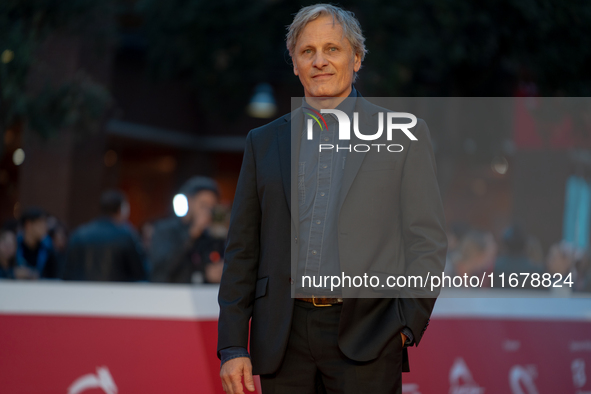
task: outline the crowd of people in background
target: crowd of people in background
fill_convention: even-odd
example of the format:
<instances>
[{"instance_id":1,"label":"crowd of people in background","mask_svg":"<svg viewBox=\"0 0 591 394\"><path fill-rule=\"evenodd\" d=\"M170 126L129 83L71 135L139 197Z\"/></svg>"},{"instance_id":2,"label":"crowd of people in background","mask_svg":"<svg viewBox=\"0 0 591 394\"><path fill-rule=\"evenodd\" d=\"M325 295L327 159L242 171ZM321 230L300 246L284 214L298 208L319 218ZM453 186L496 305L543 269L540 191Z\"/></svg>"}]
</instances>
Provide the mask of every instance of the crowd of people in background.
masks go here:
<instances>
[{"instance_id":1,"label":"crowd of people in background","mask_svg":"<svg viewBox=\"0 0 591 394\"><path fill-rule=\"evenodd\" d=\"M180 192L187 197L188 213L182 217L173 216L154 223L143 225L141 236L129 222L130 205L124 193L118 190L108 190L101 195L100 202L101 215L94 220L79 227L68 236L66 228L58 219L39 208L34 207L24 210L18 221L5 223L0 232L0 279L45 279L83 281L146 281L173 283L217 283L221 280L225 239L223 231L213 231L212 222L214 209L219 202L219 190L214 180L204 177L193 177L187 181Z\"/></svg>"},{"instance_id":2,"label":"crowd of people in background","mask_svg":"<svg viewBox=\"0 0 591 394\"><path fill-rule=\"evenodd\" d=\"M118 190L107 190L100 198L101 216L79 227L69 235L64 224L40 208L29 208L22 213L18 221L5 223L0 232L0 279L54 279L81 281L146 281L166 283L218 283L222 276L226 228L212 227L214 211L219 201L219 191L215 181L206 177L197 176L188 180L179 192L187 198L187 214L181 217L174 216L152 223L143 224L140 235L128 221L130 208L124 193ZM574 291L591 292L591 251L578 250L563 242L552 245L545 257L540 241L516 224L506 229L498 242L491 232L473 228L461 223L451 224L448 234L448 253L445 271L447 275L464 275L481 277L483 273L494 273L495 277L503 273L507 279L511 274L551 274L554 281L560 275L564 279L570 272ZM515 288L542 289L546 286L533 286L531 281L526 281ZM485 282L483 287L491 287L490 282Z\"/></svg>"},{"instance_id":3,"label":"crowd of people in background","mask_svg":"<svg viewBox=\"0 0 591 394\"><path fill-rule=\"evenodd\" d=\"M574 291L591 292L591 252L578 250L567 243L561 241L551 246L545 257L540 241L535 237L525 232L522 226L515 224L508 227L502 235L499 244L491 232L473 228L461 223L454 223L448 233L448 252L445 273L449 275L464 275L481 277L485 273L485 281L483 287L492 287L501 288L499 279L502 274L505 279L503 288L548 290L555 286L564 285L564 280L574 282L569 286ZM532 281L532 274L541 279L545 273L552 283L547 282L543 285L537 281ZM517 279L516 286L508 284L510 275ZM491 272L496 282L491 284L488 276Z\"/></svg>"}]
</instances>

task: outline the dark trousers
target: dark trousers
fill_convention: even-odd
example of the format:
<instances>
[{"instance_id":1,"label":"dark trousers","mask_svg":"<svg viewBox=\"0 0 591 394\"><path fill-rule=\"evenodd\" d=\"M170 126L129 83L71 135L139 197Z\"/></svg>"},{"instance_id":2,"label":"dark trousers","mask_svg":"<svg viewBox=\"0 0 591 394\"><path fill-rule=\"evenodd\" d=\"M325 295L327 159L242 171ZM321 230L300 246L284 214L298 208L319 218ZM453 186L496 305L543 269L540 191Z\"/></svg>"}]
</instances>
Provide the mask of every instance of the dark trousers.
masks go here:
<instances>
[{"instance_id":1,"label":"dark trousers","mask_svg":"<svg viewBox=\"0 0 591 394\"><path fill-rule=\"evenodd\" d=\"M371 394L401 394L402 374L402 345L400 337L395 337L382 351L377 359L367 362L358 362L350 359L341 352L337 343L337 336L341 305L336 305L325 307L317 307L310 303L296 300L287 350L279 370L273 374L261 375L260 378L263 394L315 394L319 393L338 394L366 393Z\"/></svg>"}]
</instances>

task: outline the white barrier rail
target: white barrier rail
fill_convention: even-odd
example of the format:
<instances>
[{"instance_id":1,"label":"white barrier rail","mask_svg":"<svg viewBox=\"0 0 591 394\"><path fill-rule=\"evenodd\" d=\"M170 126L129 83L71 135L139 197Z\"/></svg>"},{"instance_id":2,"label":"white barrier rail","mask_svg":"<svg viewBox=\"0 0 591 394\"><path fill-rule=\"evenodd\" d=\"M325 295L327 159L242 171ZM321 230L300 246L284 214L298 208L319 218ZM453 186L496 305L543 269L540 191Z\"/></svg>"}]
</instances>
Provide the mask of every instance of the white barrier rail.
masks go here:
<instances>
[{"instance_id":1,"label":"white barrier rail","mask_svg":"<svg viewBox=\"0 0 591 394\"><path fill-rule=\"evenodd\" d=\"M145 283L114 283L49 281L27 282L2 280L0 284L0 314L60 315L102 316L168 319L216 320L219 313L217 301L218 285L176 285ZM514 290L482 290L478 294L480 298L474 298L475 291L445 290L447 296L438 298L433 314L433 318L471 318L538 319L584 321L591 321L591 295L576 295L570 298L551 298L540 296L535 292L530 293L532 298L524 298L524 291Z\"/></svg>"}]
</instances>

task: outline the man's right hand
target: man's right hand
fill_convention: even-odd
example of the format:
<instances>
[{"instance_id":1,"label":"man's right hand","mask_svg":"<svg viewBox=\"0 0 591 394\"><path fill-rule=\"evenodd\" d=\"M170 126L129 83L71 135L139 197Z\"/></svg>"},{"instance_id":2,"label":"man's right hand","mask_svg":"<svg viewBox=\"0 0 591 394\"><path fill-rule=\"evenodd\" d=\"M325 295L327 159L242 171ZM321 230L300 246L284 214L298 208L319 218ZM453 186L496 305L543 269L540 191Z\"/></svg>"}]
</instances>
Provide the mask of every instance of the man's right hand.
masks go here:
<instances>
[{"instance_id":1,"label":"man's right hand","mask_svg":"<svg viewBox=\"0 0 591 394\"><path fill-rule=\"evenodd\" d=\"M243 394L242 378L244 375L244 384L248 391L254 392L255 388L252 373L252 366L250 358L246 357L239 357L227 361L222 365L220 373L223 389L227 394Z\"/></svg>"}]
</instances>

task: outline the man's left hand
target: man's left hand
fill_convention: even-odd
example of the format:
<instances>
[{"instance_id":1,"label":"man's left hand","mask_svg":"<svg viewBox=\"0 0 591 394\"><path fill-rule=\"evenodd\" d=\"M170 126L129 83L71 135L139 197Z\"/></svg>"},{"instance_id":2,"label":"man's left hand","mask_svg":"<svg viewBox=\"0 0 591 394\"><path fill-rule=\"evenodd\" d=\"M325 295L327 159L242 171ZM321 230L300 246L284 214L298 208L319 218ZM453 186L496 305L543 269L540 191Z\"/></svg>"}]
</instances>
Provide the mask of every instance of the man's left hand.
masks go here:
<instances>
[{"instance_id":1,"label":"man's left hand","mask_svg":"<svg viewBox=\"0 0 591 394\"><path fill-rule=\"evenodd\" d=\"M405 343L406 343L407 338L401 331L400 335L401 333L402 343L403 348Z\"/></svg>"}]
</instances>

